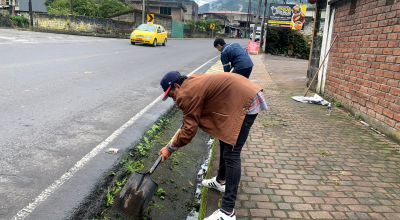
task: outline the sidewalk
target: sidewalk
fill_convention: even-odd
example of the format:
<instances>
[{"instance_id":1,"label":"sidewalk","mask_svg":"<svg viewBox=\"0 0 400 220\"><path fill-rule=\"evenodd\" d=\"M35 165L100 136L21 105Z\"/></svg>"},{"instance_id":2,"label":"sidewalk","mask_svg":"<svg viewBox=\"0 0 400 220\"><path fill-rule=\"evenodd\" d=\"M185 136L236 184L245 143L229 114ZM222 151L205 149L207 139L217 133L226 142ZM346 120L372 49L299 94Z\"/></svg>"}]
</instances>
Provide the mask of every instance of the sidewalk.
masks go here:
<instances>
[{"instance_id":1,"label":"sidewalk","mask_svg":"<svg viewBox=\"0 0 400 220\"><path fill-rule=\"evenodd\" d=\"M264 93L269 110L259 114L242 152L242 174L235 211L238 220L287 219L387 219L396 220L400 219L400 155L396 150L400 147L388 139L366 128L341 108L333 108L331 116L326 116L326 106L300 103L292 100L291 96L305 95L307 60L294 59L268 55L250 55L255 65L250 78L264 88ZM219 201L221 194L210 191L207 209L208 214L216 210L215 201ZM314 92L309 91L308 96L313 96ZM217 162L220 158L214 157ZM214 165L214 173L217 166Z\"/></svg>"}]
</instances>

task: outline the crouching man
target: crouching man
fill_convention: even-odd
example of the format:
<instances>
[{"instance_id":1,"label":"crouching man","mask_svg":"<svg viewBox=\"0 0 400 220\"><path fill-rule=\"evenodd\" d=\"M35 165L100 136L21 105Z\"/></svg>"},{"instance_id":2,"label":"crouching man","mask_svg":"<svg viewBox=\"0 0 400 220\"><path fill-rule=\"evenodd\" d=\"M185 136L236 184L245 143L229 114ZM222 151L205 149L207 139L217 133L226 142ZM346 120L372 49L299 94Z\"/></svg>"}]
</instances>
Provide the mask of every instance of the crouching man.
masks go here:
<instances>
[{"instance_id":1,"label":"crouching man","mask_svg":"<svg viewBox=\"0 0 400 220\"><path fill-rule=\"evenodd\" d=\"M228 73L198 74L192 75L191 77L183 76L178 71L172 71L165 74L160 83L164 91L163 101L171 97L183 111L184 119L184 124L179 132L174 139L159 151L163 162L174 152L183 146L187 145L195 135L199 127L204 131L220 140L220 163L217 176L211 179L206 179L202 183L205 187L214 188L224 193L221 208L204 220L236 220L234 209L239 184L241 176L241 160L240 156L242 148L245 143L252 125L260 111L267 109L261 87L241 75Z\"/></svg>"}]
</instances>

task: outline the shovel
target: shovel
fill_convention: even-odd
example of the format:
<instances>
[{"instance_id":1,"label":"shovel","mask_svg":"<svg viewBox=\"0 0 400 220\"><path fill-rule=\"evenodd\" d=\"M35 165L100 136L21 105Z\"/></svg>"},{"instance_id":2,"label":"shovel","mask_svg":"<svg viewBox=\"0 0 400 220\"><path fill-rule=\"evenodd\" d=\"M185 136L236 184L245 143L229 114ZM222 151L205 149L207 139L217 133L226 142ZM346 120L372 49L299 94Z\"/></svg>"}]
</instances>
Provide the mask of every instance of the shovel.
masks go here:
<instances>
[{"instance_id":1,"label":"shovel","mask_svg":"<svg viewBox=\"0 0 400 220\"><path fill-rule=\"evenodd\" d=\"M136 220L141 220L143 212L145 211L154 194L158 188L158 184L151 179L150 176L154 171L162 160L162 156L159 156L155 163L153 165L148 173L143 174L136 172L132 174L123 188L120 193L113 206L123 211L124 214ZM173 140L181 129L179 129L171 140Z\"/></svg>"}]
</instances>

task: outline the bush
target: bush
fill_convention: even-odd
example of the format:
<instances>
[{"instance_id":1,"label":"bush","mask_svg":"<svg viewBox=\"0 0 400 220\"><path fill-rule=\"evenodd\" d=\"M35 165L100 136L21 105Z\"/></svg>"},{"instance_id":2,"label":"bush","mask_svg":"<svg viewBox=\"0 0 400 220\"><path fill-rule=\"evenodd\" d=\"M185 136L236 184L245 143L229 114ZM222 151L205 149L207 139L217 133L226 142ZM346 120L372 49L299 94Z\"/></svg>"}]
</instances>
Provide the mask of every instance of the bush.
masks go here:
<instances>
[{"instance_id":1,"label":"bush","mask_svg":"<svg viewBox=\"0 0 400 220\"><path fill-rule=\"evenodd\" d=\"M209 31L211 31L210 26L210 24L214 23L215 25L215 32L219 32L222 28L217 21L211 20L196 20L188 19L187 18L186 23L192 26L195 26L196 30Z\"/></svg>"},{"instance_id":2,"label":"bush","mask_svg":"<svg viewBox=\"0 0 400 220\"><path fill-rule=\"evenodd\" d=\"M22 27L24 28L29 26L29 22L28 18L23 17L21 16L17 16L11 15L10 18L13 22L15 22L17 26Z\"/></svg>"},{"instance_id":3,"label":"bush","mask_svg":"<svg viewBox=\"0 0 400 220\"><path fill-rule=\"evenodd\" d=\"M292 53L299 55L303 59L308 59L309 57L310 49L311 45L309 45L305 36L296 30L288 30L278 29L272 28L274 29L269 29L268 38L268 49L271 54L277 54L281 51L286 54L289 49L294 51Z\"/></svg>"},{"instance_id":4,"label":"bush","mask_svg":"<svg viewBox=\"0 0 400 220\"><path fill-rule=\"evenodd\" d=\"M5 16L4 15L4 14L0 13L0 18Z\"/></svg>"},{"instance_id":5,"label":"bush","mask_svg":"<svg viewBox=\"0 0 400 220\"><path fill-rule=\"evenodd\" d=\"M127 6L123 3L117 0L106 0L102 1L98 8L100 18L101 17L108 17L111 15L122 13L133 9L133 7L131 6Z\"/></svg>"}]
</instances>

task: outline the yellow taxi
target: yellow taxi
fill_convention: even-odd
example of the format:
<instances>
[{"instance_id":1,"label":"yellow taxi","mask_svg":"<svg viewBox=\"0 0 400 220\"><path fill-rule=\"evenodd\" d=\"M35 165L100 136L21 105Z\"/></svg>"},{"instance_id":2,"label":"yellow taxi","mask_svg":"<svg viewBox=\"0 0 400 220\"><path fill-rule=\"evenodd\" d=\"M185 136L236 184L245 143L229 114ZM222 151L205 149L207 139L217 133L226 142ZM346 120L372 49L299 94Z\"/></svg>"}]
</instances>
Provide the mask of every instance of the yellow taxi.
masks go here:
<instances>
[{"instance_id":1,"label":"yellow taxi","mask_svg":"<svg viewBox=\"0 0 400 220\"><path fill-rule=\"evenodd\" d=\"M151 23L146 23L148 24L143 24L138 27L137 29L132 32L130 38L132 46L136 43L141 43L154 45L152 46L156 47L158 43L159 45L161 42L163 46L165 46L167 41L167 31L160 25L155 24Z\"/></svg>"}]
</instances>

